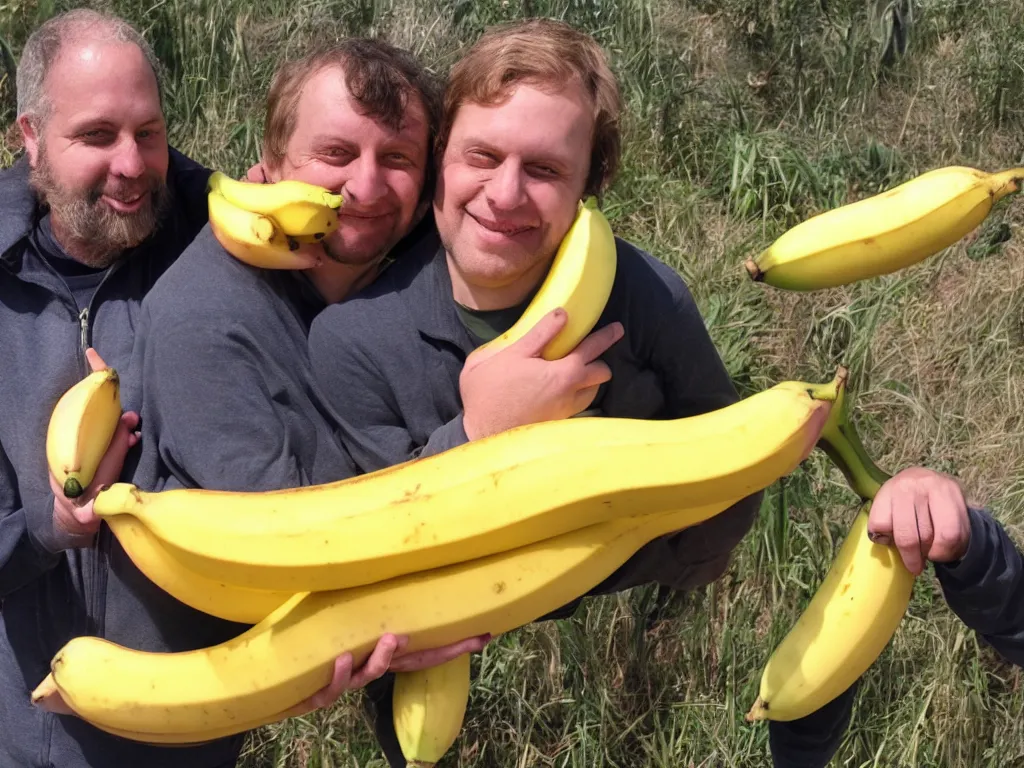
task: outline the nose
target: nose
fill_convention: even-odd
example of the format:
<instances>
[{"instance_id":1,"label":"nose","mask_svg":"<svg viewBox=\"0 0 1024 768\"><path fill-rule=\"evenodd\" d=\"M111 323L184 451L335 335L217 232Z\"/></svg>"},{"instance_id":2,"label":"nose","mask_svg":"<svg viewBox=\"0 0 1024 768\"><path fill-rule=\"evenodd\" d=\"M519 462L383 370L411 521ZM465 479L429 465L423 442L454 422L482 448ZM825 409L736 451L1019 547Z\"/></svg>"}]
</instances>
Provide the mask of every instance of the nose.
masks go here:
<instances>
[{"instance_id":1,"label":"nose","mask_svg":"<svg viewBox=\"0 0 1024 768\"><path fill-rule=\"evenodd\" d=\"M352 174L342 187L342 195L348 203L363 206L371 206L385 196L387 192L387 186L384 174L384 170L374 157L364 155L348 165Z\"/></svg>"},{"instance_id":2,"label":"nose","mask_svg":"<svg viewBox=\"0 0 1024 768\"><path fill-rule=\"evenodd\" d=\"M506 158L487 182L485 191L489 202L492 207L499 210L512 210L524 203L526 196L523 169L520 163L511 158Z\"/></svg>"},{"instance_id":3,"label":"nose","mask_svg":"<svg viewBox=\"0 0 1024 768\"><path fill-rule=\"evenodd\" d=\"M111 165L111 171L113 175L132 179L140 177L144 173L145 165L142 155L136 140L132 137L121 141L115 151L115 155Z\"/></svg>"}]
</instances>

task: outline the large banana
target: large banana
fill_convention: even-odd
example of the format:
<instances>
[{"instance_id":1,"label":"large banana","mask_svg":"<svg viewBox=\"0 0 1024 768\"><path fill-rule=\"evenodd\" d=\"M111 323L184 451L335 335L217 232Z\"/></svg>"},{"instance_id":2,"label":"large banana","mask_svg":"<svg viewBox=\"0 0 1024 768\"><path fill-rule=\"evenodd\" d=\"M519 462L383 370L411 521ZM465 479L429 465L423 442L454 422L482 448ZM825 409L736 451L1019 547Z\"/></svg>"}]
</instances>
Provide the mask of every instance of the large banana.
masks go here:
<instances>
[{"instance_id":1,"label":"large banana","mask_svg":"<svg viewBox=\"0 0 1024 768\"><path fill-rule=\"evenodd\" d=\"M73 637L51 660L52 679L65 703L83 719L102 729L164 736L166 741L195 739L195 733L238 733L297 705L330 682L336 656L351 651L355 664L362 664L384 632L409 636L408 652L441 646L484 633L496 635L516 629L583 594L602 581L648 541L725 510L739 499L731 498L699 510L687 509L611 520L491 556L353 589L297 594L253 628L219 645L194 651L161 654L132 650L94 636Z\"/></svg>"},{"instance_id":2,"label":"large banana","mask_svg":"<svg viewBox=\"0 0 1024 768\"><path fill-rule=\"evenodd\" d=\"M301 248L301 244L295 237L287 236L271 218L237 207L215 190L207 194L210 227L218 242L234 257L252 266L265 269L301 270L316 266L320 261L320 255L315 248Z\"/></svg>"},{"instance_id":3,"label":"large banana","mask_svg":"<svg viewBox=\"0 0 1024 768\"><path fill-rule=\"evenodd\" d=\"M293 593L253 589L227 584L191 571L170 555L142 523L130 516L115 516L106 521L131 560L153 583L178 600L200 611L231 621L250 624L256 624L291 597Z\"/></svg>"},{"instance_id":4,"label":"large banana","mask_svg":"<svg viewBox=\"0 0 1024 768\"><path fill-rule=\"evenodd\" d=\"M465 714L470 688L470 654L462 654L449 662L415 672L400 673L396 675L393 694L393 722L399 743L409 768L430 768L436 764L454 743L459 734Z\"/></svg>"},{"instance_id":5,"label":"large banana","mask_svg":"<svg viewBox=\"0 0 1024 768\"><path fill-rule=\"evenodd\" d=\"M244 210L269 217L275 221L285 235L294 237L301 236L321 239L338 227L338 210L344 202L341 195L332 193L325 188L297 180L284 180L273 183L255 183L236 180L216 170L209 178L208 187L210 191L219 193L233 205Z\"/></svg>"},{"instance_id":6,"label":"large banana","mask_svg":"<svg viewBox=\"0 0 1024 768\"><path fill-rule=\"evenodd\" d=\"M562 240L546 278L523 314L510 329L484 346L502 348L520 339L544 316L557 307L565 309L568 317L565 327L543 350L542 357L547 360L559 359L577 346L594 327L605 307L615 278L617 263L616 243L608 222L597 206L596 198L590 197L579 204L575 220Z\"/></svg>"},{"instance_id":7,"label":"large banana","mask_svg":"<svg viewBox=\"0 0 1024 768\"><path fill-rule=\"evenodd\" d=\"M179 489L150 494L122 482L100 492L93 506L103 519L125 514L136 516L186 567L216 580L254 588L300 592L349 587L488 555L620 516L703 505L756 492L793 470L814 447L837 390L815 397L808 390L780 385L718 410L692 417L664 421L589 417L539 423L510 430L439 454L343 481L311 487L258 493ZM702 521L691 516L688 526Z\"/></svg>"},{"instance_id":8,"label":"large banana","mask_svg":"<svg viewBox=\"0 0 1024 768\"><path fill-rule=\"evenodd\" d=\"M73 498L80 496L91 482L116 430L122 413L118 375L114 369L108 368L89 374L64 393L54 407L48 425L46 440L46 453L49 470L56 479L66 497Z\"/></svg>"},{"instance_id":9,"label":"large banana","mask_svg":"<svg viewBox=\"0 0 1024 768\"><path fill-rule=\"evenodd\" d=\"M975 228L986 218L995 202L1011 192L1016 192L1024 175L1024 168L1015 168L992 174L968 167L950 166L926 172L888 191L819 214L795 226L782 235L767 249L744 264L751 277L778 288L796 291L810 291L843 285L896 271L916 263L950 246Z\"/></svg>"},{"instance_id":10,"label":"large banana","mask_svg":"<svg viewBox=\"0 0 1024 768\"><path fill-rule=\"evenodd\" d=\"M860 510L829 571L810 604L770 658L762 674L759 696L746 719L789 721L813 713L849 688L871 665L891 639L909 604L914 577L905 567L896 547L873 543L867 536L869 501ZM844 473L852 488L866 501L871 500L888 477L868 456L848 415L846 388L841 386L818 444Z\"/></svg>"}]
</instances>

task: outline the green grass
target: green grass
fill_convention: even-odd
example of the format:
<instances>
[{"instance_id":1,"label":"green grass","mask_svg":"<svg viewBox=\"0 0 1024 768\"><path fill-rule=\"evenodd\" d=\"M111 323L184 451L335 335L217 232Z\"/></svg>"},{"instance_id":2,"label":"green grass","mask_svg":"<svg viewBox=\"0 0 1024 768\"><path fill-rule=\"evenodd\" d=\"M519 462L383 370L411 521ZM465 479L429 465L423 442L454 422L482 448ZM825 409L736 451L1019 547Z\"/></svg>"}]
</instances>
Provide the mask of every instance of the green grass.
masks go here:
<instances>
[{"instance_id":1,"label":"green grass","mask_svg":"<svg viewBox=\"0 0 1024 768\"><path fill-rule=\"evenodd\" d=\"M1024 163L1024 0L878 0L617 0L315 0L248 2L241 0L124 0L103 4L133 19L150 36L167 68L166 101L174 144L207 164L238 175L255 159L262 125L262 99L274 65L317 38L373 32L412 48L441 72L491 22L532 14L562 17L592 32L609 49L628 103L626 165L605 203L615 229L676 267L690 283L734 379L745 395L786 378L827 380L840 362L851 367L858 427L879 465L891 471L917 463L959 474L970 492L1024 541L1024 253L1019 237L1024 207L1012 198L1001 204L976 234L925 263L895 275L813 295L787 295L748 281L741 262L806 215L886 188L930 168L957 162L992 170ZM768 492L761 518L737 552L728 575L706 590L656 605L652 588L589 601L573 620L524 628L493 643L473 664L474 688L462 737L443 764L468 768L689 766L751 768L768 765L766 727L744 724L764 662L818 586L856 508L856 500L822 455L816 453L794 474ZM867 674L849 731L833 766L994 767L1024 764L1021 675L979 644L947 610L931 573L917 581L911 608L894 641ZM242 766L383 766L355 697L334 708L253 733ZM65 3L0 0L0 47L17 56L30 28ZM13 72L0 69L0 120L6 129L13 118ZM886 56L897 47L895 11L912 20L903 55ZM14 157L10 141L0 161Z\"/></svg>"}]
</instances>

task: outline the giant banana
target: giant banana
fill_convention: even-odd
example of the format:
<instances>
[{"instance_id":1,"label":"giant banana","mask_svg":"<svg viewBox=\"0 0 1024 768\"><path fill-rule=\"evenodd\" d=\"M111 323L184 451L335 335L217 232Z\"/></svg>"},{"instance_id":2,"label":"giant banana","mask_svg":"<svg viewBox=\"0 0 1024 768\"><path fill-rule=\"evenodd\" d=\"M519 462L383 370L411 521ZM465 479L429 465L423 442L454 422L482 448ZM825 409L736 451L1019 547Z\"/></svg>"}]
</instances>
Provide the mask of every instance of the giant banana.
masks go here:
<instances>
[{"instance_id":1,"label":"giant banana","mask_svg":"<svg viewBox=\"0 0 1024 768\"><path fill-rule=\"evenodd\" d=\"M888 477L868 456L848 415L848 392L841 386L818 444L838 466L852 487L865 501L823 582L800 618L769 659L761 677L759 696L746 719L788 721L809 715L849 688L871 665L891 639L909 604L914 577L905 567L896 547L873 543L866 535L871 500ZM838 374L845 379L845 368Z\"/></svg>"},{"instance_id":2,"label":"giant banana","mask_svg":"<svg viewBox=\"0 0 1024 768\"><path fill-rule=\"evenodd\" d=\"M208 179L208 189L221 195L235 207L271 218L285 235L295 237L304 236L320 240L338 227L338 210L343 204L342 196L319 186L292 179L269 183L256 183L236 180L216 170Z\"/></svg>"},{"instance_id":3,"label":"giant banana","mask_svg":"<svg viewBox=\"0 0 1024 768\"><path fill-rule=\"evenodd\" d=\"M216 191L210 191L207 196L210 228L218 241L232 256L252 266L265 269L301 270L316 266L321 259L317 249L303 248L296 238L286 235L270 217L237 207Z\"/></svg>"},{"instance_id":4,"label":"giant banana","mask_svg":"<svg viewBox=\"0 0 1024 768\"><path fill-rule=\"evenodd\" d=\"M126 515L113 517L106 521L133 563L152 582L179 601L208 614L231 621L249 624L257 623L286 601L294 593L252 589L228 584L191 571L170 555L148 529L135 518Z\"/></svg>"},{"instance_id":5,"label":"giant banana","mask_svg":"<svg viewBox=\"0 0 1024 768\"><path fill-rule=\"evenodd\" d=\"M459 734L465 714L470 688L470 654L462 654L451 661L419 671L396 674L393 695L393 723L400 746L409 768L432 768L454 743Z\"/></svg>"},{"instance_id":6,"label":"giant banana","mask_svg":"<svg viewBox=\"0 0 1024 768\"><path fill-rule=\"evenodd\" d=\"M56 403L49 420L46 439L46 453L49 470L56 479L66 497L73 498L80 496L91 482L116 430L122 413L118 375L114 369L108 368L90 373L66 391Z\"/></svg>"},{"instance_id":7,"label":"giant banana","mask_svg":"<svg viewBox=\"0 0 1024 768\"><path fill-rule=\"evenodd\" d=\"M355 586L491 554L624 515L703 505L756 492L793 470L813 449L838 387L817 398L807 390L777 386L718 410L692 417L664 421L588 417L532 424L466 444L437 455L330 484L270 492L227 492L185 488L150 494L122 482L102 491L94 502L95 513L106 520L124 514L135 516L188 568L216 580L253 588L283 591L315 591ZM688 526L702 521L691 516Z\"/></svg>"},{"instance_id":8,"label":"giant banana","mask_svg":"<svg viewBox=\"0 0 1024 768\"><path fill-rule=\"evenodd\" d=\"M102 729L162 736L162 740L195 740L195 733L238 733L295 706L329 683L337 655L351 651L355 664L362 664L384 632L409 636L408 652L441 646L484 633L497 635L520 627L592 589L650 540L716 514L738 501L736 497L700 508L618 518L479 559L412 574L381 583L337 591L299 593L248 631L219 645L194 651L161 654L132 650L94 636L76 636L58 651L51 663L52 679L64 702L82 718Z\"/></svg>"},{"instance_id":9,"label":"giant banana","mask_svg":"<svg viewBox=\"0 0 1024 768\"><path fill-rule=\"evenodd\" d=\"M995 203L1007 194L1017 191L1024 176L1024 168L1015 168L992 174L968 167L952 166L926 172L888 191L818 214L788 230L768 248L744 264L751 277L778 288L795 291L810 291L843 285L896 271L916 263L950 246L979 225L987 216Z\"/></svg>"},{"instance_id":10,"label":"giant banana","mask_svg":"<svg viewBox=\"0 0 1024 768\"><path fill-rule=\"evenodd\" d=\"M542 357L547 360L559 359L577 346L593 328L601 316L611 291L617 268L616 243L609 224L597 205L596 198L590 197L579 204L574 222L562 240L546 277L524 313L510 329L484 346L502 348L520 339L544 316L557 307L565 309L568 317L565 327L543 350Z\"/></svg>"}]
</instances>

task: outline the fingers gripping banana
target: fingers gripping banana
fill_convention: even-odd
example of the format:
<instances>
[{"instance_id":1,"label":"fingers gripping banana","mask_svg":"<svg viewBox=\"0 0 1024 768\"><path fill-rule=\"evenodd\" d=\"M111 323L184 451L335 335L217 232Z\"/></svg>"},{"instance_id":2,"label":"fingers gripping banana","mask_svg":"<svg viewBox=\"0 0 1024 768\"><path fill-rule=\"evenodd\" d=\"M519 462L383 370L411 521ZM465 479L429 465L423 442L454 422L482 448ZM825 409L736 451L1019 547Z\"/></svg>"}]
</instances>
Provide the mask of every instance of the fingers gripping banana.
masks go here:
<instances>
[{"instance_id":1,"label":"fingers gripping banana","mask_svg":"<svg viewBox=\"0 0 1024 768\"><path fill-rule=\"evenodd\" d=\"M320 256L315 249L302 249L298 239L286 235L271 218L235 206L219 193L211 190L208 194L209 221L211 229L220 244L234 257L254 267L266 269L307 269L319 264Z\"/></svg>"},{"instance_id":2,"label":"fingers gripping banana","mask_svg":"<svg viewBox=\"0 0 1024 768\"><path fill-rule=\"evenodd\" d=\"M191 571L170 555L142 523L130 516L118 516L106 520L115 536L137 568L151 581L180 602L211 615L231 621L249 624L256 624L291 597L294 593L251 589L227 584Z\"/></svg>"},{"instance_id":3,"label":"fingers gripping banana","mask_svg":"<svg viewBox=\"0 0 1024 768\"><path fill-rule=\"evenodd\" d=\"M768 661L761 679L759 697L746 717L748 721L768 720L789 721L812 714L849 688L877 658L894 634L909 603L915 577L906 569L896 548L873 543L867 536L868 504L858 514L828 573L807 608Z\"/></svg>"},{"instance_id":4,"label":"fingers gripping banana","mask_svg":"<svg viewBox=\"0 0 1024 768\"><path fill-rule=\"evenodd\" d=\"M297 705L330 682L336 656L350 651L357 665L365 660L383 632L409 635L408 652L441 646L483 633L497 635L520 627L580 596L607 577L647 541L687 526L694 517L706 519L736 503L735 497L698 510L688 509L612 520L484 558L406 576L375 585L335 591L298 594L251 629L219 645L195 651L160 654L131 650L94 636L75 637L58 652L51 663L52 678L64 701L82 718L102 729L156 735L167 741L195 738L195 733L238 733Z\"/></svg>"},{"instance_id":5,"label":"fingers gripping banana","mask_svg":"<svg viewBox=\"0 0 1024 768\"><path fill-rule=\"evenodd\" d=\"M565 309L568 317L566 325L555 339L543 350L542 357L547 360L560 359L577 346L595 326L603 311L610 295L616 272L617 256L615 239L607 220L597 206L596 198L590 197L579 204L575 220L562 241L547 275L534 298L518 321L507 331L484 347L504 347L520 339L544 316L558 307Z\"/></svg>"},{"instance_id":6,"label":"fingers gripping banana","mask_svg":"<svg viewBox=\"0 0 1024 768\"><path fill-rule=\"evenodd\" d=\"M951 166L927 172L888 191L817 215L793 227L755 258L745 263L752 278L782 289L797 291L810 291L842 285L893 272L919 262L953 244L978 226L988 215L994 204L1007 194L1017 191L1024 176L1024 167L991 174L968 167Z\"/></svg>"},{"instance_id":7,"label":"fingers gripping banana","mask_svg":"<svg viewBox=\"0 0 1024 768\"><path fill-rule=\"evenodd\" d=\"M343 202L342 196L321 187L297 180L286 180L263 184L236 180L220 172L215 172L209 177L208 186L210 191L218 193L234 206L253 213L271 217L285 235L309 237L320 240L338 227L338 210Z\"/></svg>"},{"instance_id":8,"label":"fingers gripping banana","mask_svg":"<svg viewBox=\"0 0 1024 768\"><path fill-rule=\"evenodd\" d=\"M470 654L464 654L444 664L414 672L396 674L393 696L393 722L399 743L409 768L432 768L455 743L462 726L470 690Z\"/></svg>"},{"instance_id":9,"label":"fingers gripping banana","mask_svg":"<svg viewBox=\"0 0 1024 768\"><path fill-rule=\"evenodd\" d=\"M759 697L748 714L747 721L768 720L789 721L813 713L849 688L871 665L892 638L908 606L915 577L906 569L895 547L876 544L866 537L870 503L866 503L858 514L829 571L804 613L774 652L761 676ZM818 444L843 472L852 488L866 500L871 500L888 477L868 456L848 415L848 392L841 386ZM845 379L845 368L840 373Z\"/></svg>"},{"instance_id":10,"label":"fingers gripping banana","mask_svg":"<svg viewBox=\"0 0 1024 768\"><path fill-rule=\"evenodd\" d=\"M224 583L280 591L315 591L355 586L496 553L640 510L652 512L703 505L756 492L793 470L813 448L828 414L831 399L816 399L809 391L780 385L718 410L694 417L662 421L604 418L581 418L534 424L475 441L434 456L336 483L281 491L250 493L184 489L149 494L123 482L100 492L93 507L104 520L127 514L138 518L173 556L189 569ZM479 515L480 504L491 506L491 514ZM685 525L702 522L692 516Z\"/></svg>"},{"instance_id":11,"label":"fingers gripping banana","mask_svg":"<svg viewBox=\"0 0 1024 768\"><path fill-rule=\"evenodd\" d=\"M108 368L91 373L71 387L58 401L51 415L47 430L46 449L48 467L68 498L78 498L92 481L96 471L113 438L122 413L119 395L119 379L115 369Z\"/></svg>"}]
</instances>

